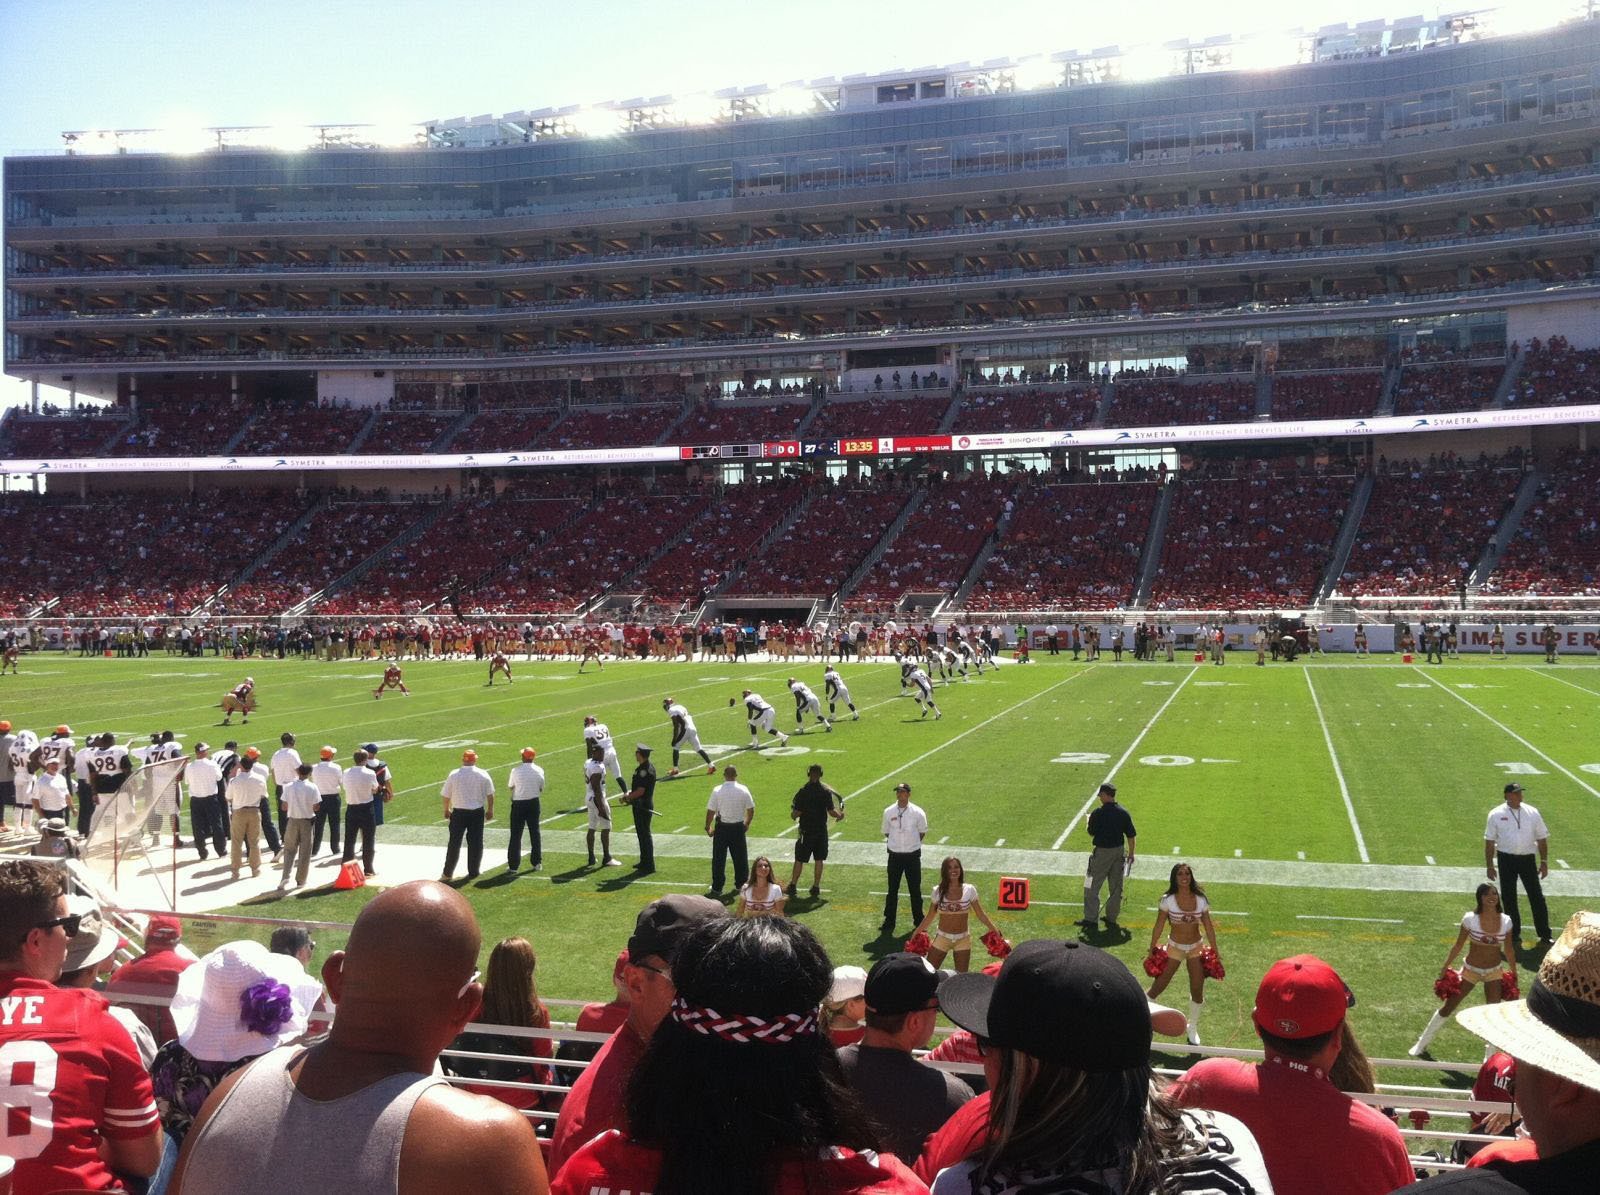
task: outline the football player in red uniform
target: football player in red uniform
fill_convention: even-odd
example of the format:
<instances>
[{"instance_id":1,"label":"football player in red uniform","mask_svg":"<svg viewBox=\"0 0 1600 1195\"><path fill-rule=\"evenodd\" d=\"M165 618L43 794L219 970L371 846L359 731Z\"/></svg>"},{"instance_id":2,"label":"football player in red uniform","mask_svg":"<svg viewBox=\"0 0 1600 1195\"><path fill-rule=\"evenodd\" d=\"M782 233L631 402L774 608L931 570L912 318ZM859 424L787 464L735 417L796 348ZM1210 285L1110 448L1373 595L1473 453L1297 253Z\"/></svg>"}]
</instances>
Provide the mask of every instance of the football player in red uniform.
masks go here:
<instances>
[{"instance_id":1,"label":"football player in red uniform","mask_svg":"<svg viewBox=\"0 0 1600 1195\"><path fill-rule=\"evenodd\" d=\"M492 688L496 672L503 673L508 683L513 683L510 660L503 652L497 651L491 656L488 678L488 686Z\"/></svg>"},{"instance_id":2,"label":"football player in red uniform","mask_svg":"<svg viewBox=\"0 0 1600 1195\"><path fill-rule=\"evenodd\" d=\"M10 1109L3 1153L16 1161L12 1182L16 1195L41 1195L49 1191L103 1189L120 1186L112 1172L149 1178L159 1167L162 1135L150 1079L127 1029L112 1016L105 997L84 988L57 988L71 939L78 935L84 915L68 915L65 872L44 861L16 860L0 863L0 1086L0 1101Z\"/></svg>"},{"instance_id":3,"label":"football player in red uniform","mask_svg":"<svg viewBox=\"0 0 1600 1195\"><path fill-rule=\"evenodd\" d=\"M14 644L6 645L3 653L0 657L0 676L8 670L15 675L19 673L20 648Z\"/></svg>"},{"instance_id":4,"label":"football player in red uniform","mask_svg":"<svg viewBox=\"0 0 1600 1195\"><path fill-rule=\"evenodd\" d=\"M409 689L404 685L402 677L403 673L398 664L391 664L385 668L380 685L374 690L373 697L378 700L384 690L398 688L402 694L409 696Z\"/></svg>"},{"instance_id":5,"label":"football player in red uniform","mask_svg":"<svg viewBox=\"0 0 1600 1195\"><path fill-rule=\"evenodd\" d=\"M583 642L583 648L582 657L578 671L581 675L588 661L593 660L599 669L603 671L603 663L601 659L601 651L597 637L586 637Z\"/></svg>"},{"instance_id":6,"label":"football player in red uniform","mask_svg":"<svg viewBox=\"0 0 1600 1195\"><path fill-rule=\"evenodd\" d=\"M254 709L256 704L253 691L254 687L253 678L247 677L241 684L223 696L221 706L225 715L222 725L230 725L233 712L243 712L242 724L247 724L249 715Z\"/></svg>"}]
</instances>

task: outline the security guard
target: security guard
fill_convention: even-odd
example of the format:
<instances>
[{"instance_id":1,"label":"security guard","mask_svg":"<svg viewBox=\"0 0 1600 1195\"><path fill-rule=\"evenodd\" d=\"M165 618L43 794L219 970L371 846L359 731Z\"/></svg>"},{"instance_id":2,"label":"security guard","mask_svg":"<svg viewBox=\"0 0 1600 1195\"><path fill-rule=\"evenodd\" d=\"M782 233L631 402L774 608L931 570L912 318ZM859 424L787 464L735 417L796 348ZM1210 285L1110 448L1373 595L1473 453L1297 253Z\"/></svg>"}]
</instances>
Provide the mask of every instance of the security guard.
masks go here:
<instances>
[{"instance_id":1,"label":"security guard","mask_svg":"<svg viewBox=\"0 0 1600 1195\"><path fill-rule=\"evenodd\" d=\"M620 799L632 807L634 828L637 837L640 857L634 869L641 874L654 873L653 846L651 822L654 815L653 796L657 778L656 771L650 760L651 748L643 743L636 745L636 767L631 780L630 791Z\"/></svg>"}]
</instances>

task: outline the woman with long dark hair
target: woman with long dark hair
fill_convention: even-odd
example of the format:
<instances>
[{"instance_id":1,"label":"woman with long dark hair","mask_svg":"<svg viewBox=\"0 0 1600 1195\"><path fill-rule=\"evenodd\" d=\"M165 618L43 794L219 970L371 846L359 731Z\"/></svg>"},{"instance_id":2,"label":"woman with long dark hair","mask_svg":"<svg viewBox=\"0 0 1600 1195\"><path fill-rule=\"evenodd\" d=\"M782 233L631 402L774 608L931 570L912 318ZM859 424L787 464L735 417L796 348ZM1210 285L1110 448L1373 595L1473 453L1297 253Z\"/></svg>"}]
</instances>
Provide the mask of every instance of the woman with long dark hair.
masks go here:
<instances>
[{"instance_id":1,"label":"woman with long dark hair","mask_svg":"<svg viewBox=\"0 0 1600 1195\"><path fill-rule=\"evenodd\" d=\"M537 959L532 945L522 937L504 938L493 948L485 971L483 1005L477 1017L478 1024L516 1027L526 1029L549 1029L550 1015L537 994L535 978ZM476 1031L464 1033L452 1044L456 1050L507 1055L495 1060L444 1056L443 1065L450 1074L465 1078L500 1082L551 1083L550 1066L525 1060L553 1058L553 1042L549 1039ZM524 1110L541 1106L545 1093L523 1088L468 1084L469 1089Z\"/></svg>"},{"instance_id":2,"label":"woman with long dark hair","mask_svg":"<svg viewBox=\"0 0 1600 1195\"><path fill-rule=\"evenodd\" d=\"M942 860L938 885L930 894L928 911L913 934L925 934L937 916L938 928L925 957L936 970L945 958L953 952L956 972L967 972L970 966L971 946L970 916L975 915L992 932L998 933L998 929L981 905L977 888L965 881L963 865L958 857L952 856Z\"/></svg>"},{"instance_id":3,"label":"woman with long dark hair","mask_svg":"<svg viewBox=\"0 0 1600 1195\"><path fill-rule=\"evenodd\" d=\"M1019 944L994 977L980 973L951 977L939 990L939 1005L951 1020L974 1033L985 1051L999 1051L984 1139L965 1160L940 1172L933 1185L934 1195L988 1195L1003 1192L1116 1192L1120 1195L1154 1195L1197 1188L1189 1184L1202 1179L1206 1189L1244 1193L1272 1190L1258 1145L1244 1123L1223 1114L1180 1110L1156 1082L1150 1061L1151 1027L1148 1003L1136 980L1115 957L1083 942L1036 940Z\"/></svg>"},{"instance_id":4,"label":"woman with long dark hair","mask_svg":"<svg viewBox=\"0 0 1600 1195\"><path fill-rule=\"evenodd\" d=\"M873 1153L877 1141L863 1108L846 1083L833 1049L820 1029L818 1012L832 985L832 965L809 928L783 917L715 920L693 931L679 949L671 969L677 996L633 1075L628 1089L628 1135L613 1131L593 1139L563 1165L552 1188L556 1195L588 1195L593 1189L648 1191L656 1195L765 1195L790 1192L908 1195L927 1190L895 1157Z\"/></svg>"},{"instance_id":5,"label":"woman with long dark hair","mask_svg":"<svg viewBox=\"0 0 1600 1195\"><path fill-rule=\"evenodd\" d=\"M1495 884L1484 881L1475 888L1475 909L1463 916L1457 938L1447 954L1440 977L1451 991L1408 1052L1413 1058L1424 1054L1439 1030L1470 993L1473 986L1482 983L1487 1003L1497 1003L1503 999L1503 975L1509 975L1514 983L1517 971L1511 920L1502 910L1499 891ZM1452 964L1465 945L1466 952L1460 972L1452 971Z\"/></svg>"},{"instance_id":6,"label":"woman with long dark hair","mask_svg":"<svg viewBox=\"0 0 1600 1195\"><path fill-rule=\"evenodd\" d=\"M784 888L776 882L769 857L763 855L756 858L752 863L748 882L738 890L737 915L741 917L782 917L787 896Z\"/></svg>"},{"instance_id":7,"label":"woman with long dark hair","mask_svg":"<svg viewBox=\"0 0 1600 1195\"><path fill-rule=\"evenodd\" d=\"M1159 949L1162 929L1170 928L1166 961L1146 994L1153 1000L1164 991L1181 966L1187 968L1190 992L1188 1015L1188 1044L1199 1045L1198 1023L1204 1006L1204 985L1207 977L1202 958L1202 929L1214 958L1220 958L1208 899L1188 864L1179 862L1172 867L1167 890L1158 902L1158 916L1153 927L1150 948L1152 956Z\"/></svg>"}]
</instances>

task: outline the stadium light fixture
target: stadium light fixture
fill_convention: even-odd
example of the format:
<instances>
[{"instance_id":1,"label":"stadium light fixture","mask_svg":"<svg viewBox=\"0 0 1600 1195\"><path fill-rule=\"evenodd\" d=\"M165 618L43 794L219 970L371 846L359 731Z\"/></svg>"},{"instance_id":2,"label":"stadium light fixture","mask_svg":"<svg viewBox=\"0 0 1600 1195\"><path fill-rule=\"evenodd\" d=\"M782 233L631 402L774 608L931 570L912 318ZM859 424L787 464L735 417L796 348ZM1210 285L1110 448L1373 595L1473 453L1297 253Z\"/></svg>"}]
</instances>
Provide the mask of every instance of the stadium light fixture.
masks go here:
<instances>
[{"instance_id":1,"label":"stadium light fixture","mask_svg":"<svg viewBox=\"0 0 1600 1195\"><path fill-rule=\"evenodd\" d=\"M1062 66L1048 58L1035 56L1018 62L1013 70L1013 81L1017 90L1032 90L1049 88L1058 86L1063 82L1064 74Z\"/></svg>"},{"instance_id":2,"label":"stadium light fixture","mask_svg":"<svg viewBox=\"0 0 1600 1195\"><path fill-rule=\"evenodd\" d=\"M1235 45L1232 52L1232 65L1234 69L1250 71L1270 70L1296 64L1299 60L1300 43L1298 38L1288 34L1266 34L1245 40Z\"/></svg>"},{"instance_id":3,"label":"stadium light fixture","mask_svg":"<svg viewBox=\"0 0 1600 1195\"><path fill-rule=\"evenodd\" d=\"M670 108L673 119L687 126L701 126L715 123L727 114L727 104L706 93L698 93L674 100Z\"/></svg>"},{"instance_id":4,"label":"stadium light fixture","mask_svg":"<svg viewBox=\"0 0 1600 1195\"><path fill-rule=\"evenodd\" d=\"M156 136L154 148L160 152L183 156L200 153L217 147L218 139L214 131L198 127L176 127L163 130Z\"/></svg>"},{"instance_id":5,"label":"stadium light fixture","mask_svg":"<svg viewBox=\"0 0 1600 1195\"><path fill-rule=\"evenodd\" d=\"M766 106L770 114L775 116L784 115L799 115L811 112L815 107L815 96L809 89L793 86L776 88L768 97Z\"/></svg>"},{"instance_id":6,"label":"stadium light fixture","mask_svg":"<svg viewBox=\"0 0 1600 1195\"><path fill-rule=\"evenodd\" d=\"M368 126L365 132L374 144L387 147L412 147L422 143L426 135L423 127L417 124L401 123L379 123Z\"/></svg>"},{"instance_id":7,"label":"stadium light fixture","mask_svg":"<svg viewBox=\"0 0 1600 1195\"><path fill-rule=\"evenodd\" d=\"M1120 77L1122 81L1129 82L1157 79L1172 73L1173 57L1171 53L1158 47L1145 46L1135 48L1122 54L1120 60Z\"/></svg>"},{"instance_id":8,"label":"stadium light fixture","mask_svg":"<svg viewBox=\"0 0 1600 1195\"><path fill-rule=\"evenodd\" d=\"M613 108L592 107L580 109L570 115L569 121L575 132L581 136L599 138L619 135L623 130L627 121L626 113Z\"/></svg>"}]
</instances>

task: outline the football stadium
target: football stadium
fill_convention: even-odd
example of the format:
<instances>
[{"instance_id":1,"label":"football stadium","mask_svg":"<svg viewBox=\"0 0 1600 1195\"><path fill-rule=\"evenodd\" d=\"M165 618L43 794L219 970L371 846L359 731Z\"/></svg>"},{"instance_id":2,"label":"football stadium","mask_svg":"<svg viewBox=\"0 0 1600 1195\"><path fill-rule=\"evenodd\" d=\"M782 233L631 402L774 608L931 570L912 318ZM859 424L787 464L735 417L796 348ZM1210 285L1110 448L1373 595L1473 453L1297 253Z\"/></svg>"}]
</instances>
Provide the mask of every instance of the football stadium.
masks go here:
<instances>
[{"instance_id":1,"label":"football stadium","mask_svg":"<svg viewBox=\"0 0 1600 1195\"><path fill-rule=\"evenodd\" d=\"M0 953L0 1191L324 1190L293 1143L311 1113L409 1075L408 1103L331 1114L324 1127L370 1143L325 1189L950 1192L1383 1191L1458 1171L1459 1190L1593 1190L1600 1111L1600 393L1600 12L1562 3L1114 46L410 123L80 129L3 162L4 372L25 399L0 417ZM246 1146L234 1122L283 1113Z\"/></svg>"}]
</instances>

